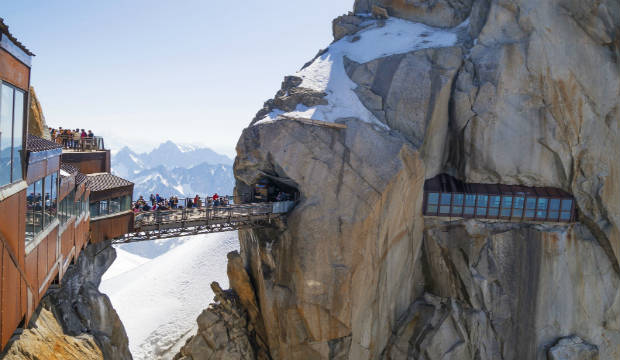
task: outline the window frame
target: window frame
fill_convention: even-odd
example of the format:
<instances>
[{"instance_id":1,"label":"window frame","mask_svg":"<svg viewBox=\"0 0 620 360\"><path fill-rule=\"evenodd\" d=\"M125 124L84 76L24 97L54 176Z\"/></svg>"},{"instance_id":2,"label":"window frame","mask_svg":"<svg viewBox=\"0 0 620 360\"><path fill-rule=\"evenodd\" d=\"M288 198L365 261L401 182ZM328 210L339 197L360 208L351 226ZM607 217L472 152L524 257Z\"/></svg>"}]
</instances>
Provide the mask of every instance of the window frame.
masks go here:
<instances>
[{"instance_id":1,"label":"window frame","mask_svg":"<svg viewBox=\"0 0 620 360\"><path fill-rule=\"evenodd\" d=\"M10 147L9 182L5 184L0 184L0 188L6 187L21 181L25 180L26 161L24 154L26 146L27 122L26 124L27 114L27 105L29 101L29 91L26 91L6 81L0 80L0 112L4 105L2 101L2 91L5 86L12 90L11 117L11 131L10 136L11 142ZM18 93L22 94L21 125L21 155L19 160L20 170L21 174L14 174L15 170L15 152L16 145L15 141L16 119L15 108L16 110L16 94ZM0 149L2 147L0 135ZM2 120L0 116L0 128Z\"/></svg>"}]
</instances>

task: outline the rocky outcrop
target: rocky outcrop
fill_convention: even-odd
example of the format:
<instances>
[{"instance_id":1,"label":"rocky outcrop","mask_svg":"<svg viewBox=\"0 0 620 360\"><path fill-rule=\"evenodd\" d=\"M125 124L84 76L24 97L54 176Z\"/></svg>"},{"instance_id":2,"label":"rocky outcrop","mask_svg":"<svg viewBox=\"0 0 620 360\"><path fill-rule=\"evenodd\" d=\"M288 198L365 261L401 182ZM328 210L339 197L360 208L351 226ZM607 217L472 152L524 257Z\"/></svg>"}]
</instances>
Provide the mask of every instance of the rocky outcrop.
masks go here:
<instances>
[{"instance_id":1,"label":"rocky outcrop","mask_svg":"<svg viewBox=\"0 0 620 360\"><path fill-rule=\"evenodd\" d=\"M90 334L82 334L78 336L69 336L63 333L62 327L54 316L52 312L43 307L32 322L32 326L22 332L19 336L19 341L14 342L5 352L3 358L10 359L22 359L26 360L35 359L65 359L70 360L103 359L103 354Z\"/></svg>"},{"instance_id":2,"label":"rocky outcrop","mask_svg":"<svg viewBox=\"0 0 620 360\"><path fill-rule=\"evenodd\" d=\"M76 262L68 268L59 287L51 287L42 301L41 313L23 334L9 346L8 354L16 354L15 358L31 359L30 354L34 354L40 358L46 358L41 349L48 347L69 354L80 353L89 349L88 355L77 359L132 359L128 346L128 339L122 324L108 297L98 291L101 277L116 258L116 254L109 241L96 244L90 244L83 251ZM57 331L60 326L63 331ZM96 347L92 349L93 341Z\"/></svg>"},{"instance_id":3,"label":"rocky outcrop","mask_svg":"<svg viewBox=\"0 0 620 360\"><path fill-rule=\"evenodd\" d=\"M274 359L545 359L562 357L620 359L620 164L616 159L620 151L620 6L617 1L529 0L415 1L357 0L355 8L358 15L380 5L391 15L447 28L465 22L455 47L417 49L364 62L343 61L358 98L384 128L356 118L334 119L347 128L321 127L283 119L257 123L268 111L293 109L299 102L268 108L244 131L238 143L235 170L238 194L247 193L258 180L265 177L299 190L301 200L286 220L275 228L240 231L241 258L234 257L238 287L248 309L260 308L251 321L253 328L264 327L269 355ZM478 220L443 220L422 217L423 181L444 172L469 182L561 187L575 196L580 221L569 225L531 224ZM355 33L354 25L339 29L339 37Z\"/></svg>"},{"instance_id":4,"label":"rocky outcrop","mask_svg":"<svg viewBox=\"0 0 620 360\"><path fill-rule=\"evenodd\" d=\"M49 138L48 128L46 124L45 119L41 105L36 95L35 89L31 85L30 89L29 104L28 112L29 110L28 123L28 133L42 138Z\"/></svg>"},{"instance_id":5,"label":"rocky outcrop","mask_svg":"<svg viewBox=\"0 0 620 360\"><path fill-rule=\"evenodd\" d=\"M373 9L379 8L384 9L389 15L438 27L453 27L459 24L469 16L471 12L474 0L356 0L354 7L355 13L369 13L374 12Z\"/></svg>"},{"instance_id":6,"label":"rocky outcrop","mask_svg":"<svg viewBox=\"0 0 620 360\"><path fill-rule=\"evenodd\" d=\"M239 303L239 299L233 291L229 290L225 291L221 289L218 283L214 282L211 286L215 295L215 303L201 313L197 320L198 326L198 333L190 338L174 358L176 360L207 360L248 359L268 359L268 357L257 356L251 341L254 337L248 329L248 317L246 312Z\"/></svg>"},{"instance_id":7,"label":"rocky outcrop","mask_svg":"<svg viewBox=\"0 0 620 360\"><path fill-rule=\"evenodd\" d=\"M266 101L262 109L257 114L252 122L255 123L276 109L287 112L295 110L299 104L309 107L328 104L324 97L328 94L301 87L302 79L295 76L286 76L280 89L276 94L274 98Z\"/></svg>"},{"instance_id":8,"label":"rocky outcrop","mask_svg":"<svg viewBox=\"0 0 620 360\"><path fill-rule=\"evenodd\" d=\"M585 342L580 338L575 336L560 339L557 344L550 349L548 355L548 360L597 360L599 359L597 347Z\"/></svg>"}]
</instances>

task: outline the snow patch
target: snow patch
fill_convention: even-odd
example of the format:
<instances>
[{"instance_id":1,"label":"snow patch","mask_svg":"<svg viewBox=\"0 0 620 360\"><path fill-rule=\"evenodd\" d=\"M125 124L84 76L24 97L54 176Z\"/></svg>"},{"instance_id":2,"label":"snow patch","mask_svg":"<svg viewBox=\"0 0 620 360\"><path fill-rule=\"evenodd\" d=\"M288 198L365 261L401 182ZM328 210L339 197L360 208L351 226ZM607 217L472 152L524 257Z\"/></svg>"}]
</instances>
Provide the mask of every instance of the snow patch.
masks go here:
<instances>
[{"instance_id":1,"label":"snow patch","mask_svg":"<svg viewBox=\"0 0 620 360\"><path fill-rule=\"evenodd\" d=\"M320 105L309 108L299 104L295 111L285 113L279 109L275 109L258 123L267 122L275 120L281 115L332 122L341 118L354 117L369 123L385 127L361 102L353 90L358 86L348 77L344 68L344 56L359 63L365 63L383 57L422 49L454 46L457 41L457 33L468 24L468 20L453 29L446 29L436 28L396 18L389 18L382 27L379 21L369 21L370 26L354 35L348 36L332 44L323 55L319 56L308 66L295 74L303 79L300 87L308 88L317 91L327 93L328 105ZM359 40L352 42L352 36L359 37Z\"/></svg>"},{"instance_id":2,"label":"snow patch","mask_svg":"<svg viewBox=\"0 0 620 360\"><path fill-rule=\"evenodd\" d=\"M227 253L239 249L237 232L193 236L182 242L177 239L161 240L149 244L160 248L165 242L175 242L170 250L153 259L147 259L117 247L117 259L106 273L99 290L108 295L123 323L128 335L130 349L135 360L171 358L182 345L189 333L195 331L196 319L203 309L207 308L214 296L210 287L210 281L218 281L223 288L228 288L228 280L226 275Z\"/></svg>"}]
</instances>

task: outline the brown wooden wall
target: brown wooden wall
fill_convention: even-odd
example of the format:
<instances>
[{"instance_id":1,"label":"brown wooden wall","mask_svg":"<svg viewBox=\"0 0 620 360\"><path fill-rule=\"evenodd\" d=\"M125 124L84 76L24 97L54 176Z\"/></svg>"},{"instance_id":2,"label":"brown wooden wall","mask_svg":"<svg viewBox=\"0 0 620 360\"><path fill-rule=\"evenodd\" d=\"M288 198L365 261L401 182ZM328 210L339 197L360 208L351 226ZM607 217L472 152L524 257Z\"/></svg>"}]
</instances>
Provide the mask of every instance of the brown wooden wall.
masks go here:
<instances>
[{"instance_id":1,"label":"brown wooden wall","mask_svg":"<svg viewBox=\"0 0 620 360\"><path fill-rule=\"evenodd\" d=\"M25 231L26 189L0 202L0 280L0 344L3 350L21 321L28 322L51 283L56 279L61 280L68 265L72 260L77 258L88 242L89 238L90 218L85 216L76 226L75 218L64 226L63 232L59 235L59 227L54 228L31 252L25 255Z\"/></svg>"},{"instance_id":2,"label":"brown wooden wall","mask_svg":"<svg viewBox=\"0 0 620 360\"><path fill-rule=\"evenodd\" d=\"M92 243L97 243L106 240L113 239L126 234L130 232L133 226L134 215L132 211L127 211L115 216L112 216L97 220L91 220L90 225L91 235L90 233Z\"/></svg>"},{"instance_id":3,"label":"brown wooden wall","mask_svg":"<svg viewBox=\"0 0 620 360\"><path fill-rule=\"evenodd\" d=\"M29 88L29 83L30 69L10 54L4 49L0 48L0 79L8 82L28 92Z\"/></svg>"},{"instance_id":4,"label":"brown wooden wall","mask_svg":"<svg viewBox=\"0 0 620 360\"><path fill-rule=\"evenodd\" d=\"M88 152L63 152L61 159L62 162L70 164L79 169L80 172L84 174L89 174L105 172L110 172L110 160L111 155L109 149L104 151Z\"/></svg>"},{"instance_id":5,"label":"brown wooden wall","mask_svg":"<svg viewBox=\"0 0 620 360\"><path fill-rule=\"evenodd\" d=\"M1 283L0 290L0 340L3 348L4 347L21 321L26 316L27 304L26 275L24 271L25 263L24 259L25 247L25 216L21 215L20 208L25 215L26 201L26 191L25 189L0 202L0 258Z\"/></svg>"}]
</instances>

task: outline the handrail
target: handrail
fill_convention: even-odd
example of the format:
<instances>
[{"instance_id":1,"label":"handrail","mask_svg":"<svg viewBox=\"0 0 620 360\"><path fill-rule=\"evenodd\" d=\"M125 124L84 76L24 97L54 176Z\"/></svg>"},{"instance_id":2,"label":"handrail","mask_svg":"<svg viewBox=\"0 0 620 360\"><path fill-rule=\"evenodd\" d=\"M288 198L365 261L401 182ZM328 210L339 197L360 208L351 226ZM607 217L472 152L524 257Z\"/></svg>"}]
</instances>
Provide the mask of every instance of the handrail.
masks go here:
<instances>
[{"instance_id":1,"label":"handrail","mask_svg":"<svg viewBox=\"0 0 620 360\"><path fill-rule=\"evenodd\" d=\"M77 140L73 134L60 134L55 136L52 140L63 146L63 149L68 150L84 152L93 151L100 151L105 150L104 140L102 136L86 137L79 137Z\"/></svg>"}]
</instances>

